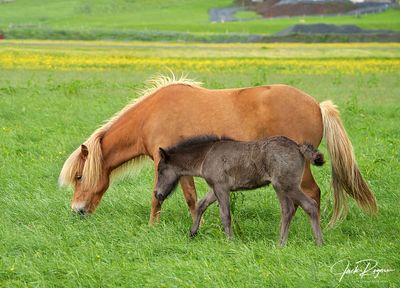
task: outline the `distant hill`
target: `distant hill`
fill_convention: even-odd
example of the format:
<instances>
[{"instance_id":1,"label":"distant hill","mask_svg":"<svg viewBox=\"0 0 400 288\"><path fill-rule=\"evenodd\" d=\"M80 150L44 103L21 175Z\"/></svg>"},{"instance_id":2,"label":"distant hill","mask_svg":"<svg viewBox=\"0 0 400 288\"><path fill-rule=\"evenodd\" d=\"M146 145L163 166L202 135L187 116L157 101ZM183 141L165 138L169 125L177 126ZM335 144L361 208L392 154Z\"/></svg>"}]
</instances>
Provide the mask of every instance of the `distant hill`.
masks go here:
<instances>
[{"instance_id":1,"label":"distant hill","mask_svg":"<svg viewBox=\"0 0 400 288\"><path fill-rule=\"evenodd\" d=\"M371 13L378 13L384 11L389 8L398 7L395 1L387 0L380 0L363 2L344 0L272 0L256 1L252 0L240 1L235 2L239 5L245 5L259 14L266 18L281 17L306 16L313 15L343 15L347 14L351 15L355 15Z\"/></svg>"}]
</instances>

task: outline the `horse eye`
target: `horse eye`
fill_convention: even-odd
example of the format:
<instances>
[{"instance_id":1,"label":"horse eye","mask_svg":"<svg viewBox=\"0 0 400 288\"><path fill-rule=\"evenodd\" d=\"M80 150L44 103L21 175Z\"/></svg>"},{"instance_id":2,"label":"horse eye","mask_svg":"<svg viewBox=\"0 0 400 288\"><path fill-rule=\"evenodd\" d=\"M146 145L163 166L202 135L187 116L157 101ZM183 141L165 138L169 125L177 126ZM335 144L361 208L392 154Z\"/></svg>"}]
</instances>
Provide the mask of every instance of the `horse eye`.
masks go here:
<instances>
[{"instance_id":1,"label":"horse eye","mask_svg":"<svg viewBox=\"0 0 400 288\"><path fill-rule=\"evenodd\" d=\"M83 178L81 177L83 176L80 175L76 176L77 181L78 180L81 180Z\"/></svg>"}]
</instances>

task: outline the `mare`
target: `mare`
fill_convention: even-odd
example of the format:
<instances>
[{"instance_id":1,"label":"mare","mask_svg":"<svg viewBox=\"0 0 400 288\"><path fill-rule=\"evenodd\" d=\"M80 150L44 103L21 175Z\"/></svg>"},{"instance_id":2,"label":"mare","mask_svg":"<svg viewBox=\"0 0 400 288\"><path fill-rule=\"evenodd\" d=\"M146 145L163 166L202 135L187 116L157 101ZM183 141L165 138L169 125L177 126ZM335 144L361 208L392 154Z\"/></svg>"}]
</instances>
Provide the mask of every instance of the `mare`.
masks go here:
<instances>
[{"instance_id":1,"label":"mare","mask_svg":"<svg viewBox=\"0 0 400 288\"><path fill-rule=\"evenodd\" d=\"M273 85L243 88L212 90L201 87L199 83L183 78L160 76L152 81L151 85L136 102L129 104L102 126L93 132L91 136L70 155L64 164L59 177L60 186L72 186L74 190L71 207L75 211L82 214L94 212L110 184L110 180L118 174L122 173L144 156L150 157L154 162L155 179L157 179L157 166L160 159L158 151L159 147L169 147L184 139L205 134L225 135L238 140L246 141L260 139L277 135L284 135L299 143L306 142L318 147L324 135L331 159L334 206L331 224L344 217L347 211L346 195L350 195L367 212L376 212L377 205L373 194L364 180L357 165L353 149L336 108L331 101L318 102L307 94L293 87L285 85ZM311 173L310 164L306 161L301 187L305 194L315 200L320 210L320 190ZM193 177L181 177L180 182L187 203L194 220L197 197ZM153 191L150 224L158 220L161 204L155 196Z\"/></svg>"},{"instance_id":2,"label":"mare","mask_svg":"<svg viewBox=\"0 0 400 288\"><path fill-rule=\"evenodd\" d=\"M310 218L317 245L321 245L323 241L318 214L317 203L303 193L300 186L306 159L312 164L319 166L324 164L324 156L309 144L299 145L289 138L282 136L277 136L261 140L241 142L230 139L219 138L214 135L206 135L187 139L166 150L160 148L160 161L158 167L158 177L155 192L157 199L162 202L167 198L177 185L179 178L183 176L198 176L204 178L209 187L209 191L203 199L199 201L196 210L196 217L190 232L192 237L197 234L201 218L206 209L218 199L221 218L226 235L231 239L232 235L230 205L230 191L255 189L272 183L281 205L281 213L280 246L286 245L289 225L296 210L295 205L300 205Z\"/></svg>"}]
</instances>

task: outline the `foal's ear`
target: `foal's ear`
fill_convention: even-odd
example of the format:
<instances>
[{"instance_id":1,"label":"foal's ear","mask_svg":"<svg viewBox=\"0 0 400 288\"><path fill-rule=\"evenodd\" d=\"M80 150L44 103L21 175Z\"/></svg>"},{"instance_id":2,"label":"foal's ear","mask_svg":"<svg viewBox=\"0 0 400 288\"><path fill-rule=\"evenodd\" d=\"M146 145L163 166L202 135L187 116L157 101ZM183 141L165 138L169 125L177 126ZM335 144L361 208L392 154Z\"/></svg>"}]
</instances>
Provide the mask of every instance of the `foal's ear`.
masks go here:
<instances>
[{"instance_id":1,"label":"foal's ear","mask_svg":"<svg viewBox=\"0 0 400 288\"><path fill-rule=\"evenodd\" d=\"M159 153L162 160L163 158L166 162L169 158L169 155L168 154L163 148L159 147Z\"/></svg>"},{"instance_id":2,"label":"foal's ear","mask_svg":"<svg viewBox=\"0 0 400 288\"><path fill-rule=\"evenodd\" d=\"M83 144L81 146L81 157L85 160L86 160L89 152L87 146Z\"/></svg>"}]
</instances>

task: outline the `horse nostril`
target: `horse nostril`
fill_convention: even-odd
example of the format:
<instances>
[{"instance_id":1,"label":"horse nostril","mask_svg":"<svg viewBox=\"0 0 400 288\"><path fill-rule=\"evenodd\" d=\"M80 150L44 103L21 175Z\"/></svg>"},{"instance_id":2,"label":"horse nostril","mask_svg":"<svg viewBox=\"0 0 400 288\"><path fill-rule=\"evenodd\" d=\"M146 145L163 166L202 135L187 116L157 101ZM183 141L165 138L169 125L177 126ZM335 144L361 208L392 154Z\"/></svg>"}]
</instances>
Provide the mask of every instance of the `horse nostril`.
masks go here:
<instances>
[{"instance_id":1,"label":"horse nostril","mask_svg":"<svg viewBox=\"0 0 400 288\"><path fill-rule=\"evenodd\" d=\"M88 209L86 207L86 203L84 202L73 202L72 205L72 210L79 215L82 216L86 215L88 213Z\"/></svg>"},{"instance_id":2,"label":"horse nostril","mask_svg":"<svg viewBox=\"0 0 400 288\"><path fill-rule=\"evenodd\" d=\"M86 214L86 210L83 208L81 208L75 211L81 216L85 216Z\"/></svg>"},{"instance_id":3,"label":"horse nostril","mask_svg":"<svg viewBox=\"0 0 400 288\"><path fill-rule=\"evenodd\" d=\"M79 208L73 208L72 211L78 215L81 216L83 216L87 215L88 211L83 207Z\"/></svg>"}]
</instances>

